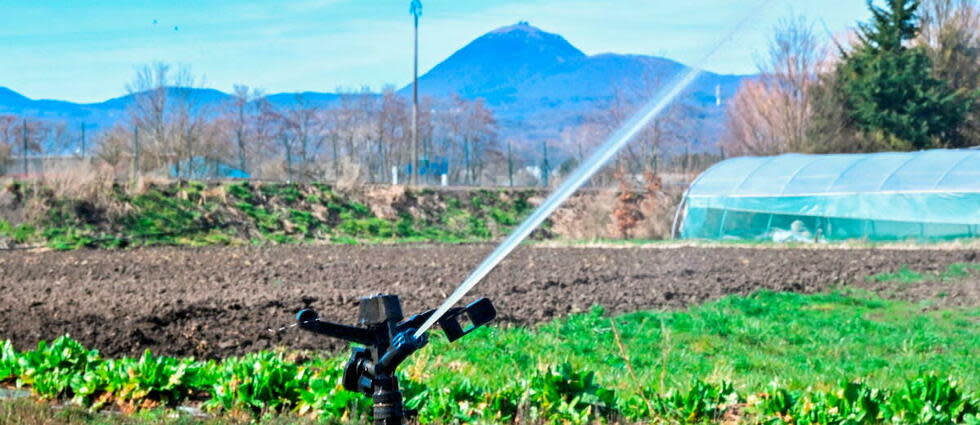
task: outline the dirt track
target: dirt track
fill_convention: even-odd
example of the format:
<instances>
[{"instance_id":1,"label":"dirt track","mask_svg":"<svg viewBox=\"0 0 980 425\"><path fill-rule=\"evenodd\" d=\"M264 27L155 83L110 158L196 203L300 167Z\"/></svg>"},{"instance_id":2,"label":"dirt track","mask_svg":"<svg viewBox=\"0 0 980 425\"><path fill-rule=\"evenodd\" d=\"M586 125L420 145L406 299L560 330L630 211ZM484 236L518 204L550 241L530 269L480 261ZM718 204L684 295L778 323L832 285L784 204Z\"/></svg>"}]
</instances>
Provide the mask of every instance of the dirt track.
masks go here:
<instances>
[{"instance_id":1,"label":"dirt track","mask_svg":"<svg viewBox=\"0 0 980 425\"><path fill-rule=\"evenodd\" d=\"M358 296L381 292L401 294L407 315L437 305L493 247L489 245L396 246L283 246L263 247L167 248L126 251L81 251L60 253L0 252L0 339L10 339L21 349L66 333L108 355L136 354L149 347L156 353L218 357L278 346L297 348L338 348L327 338L313 338L300 331L273 334L266 329L290 323L297 309L315 307L325 319L353 323ZM466 298L492 297L505 323L536 323L601 304L613 312L689 305L731 294L747 294L760 289L813 292L844 284L868 287L886 296L910 299L932 298L942 293L943 304L980 305L980 275L956 282L912 285L866 283L866 275L893 271L905 265L917 270L943 270L950 263L980 261L977 250L832 250L718 248L634 249L523 247L510 257Z\"/></svg>"}]
</instances>

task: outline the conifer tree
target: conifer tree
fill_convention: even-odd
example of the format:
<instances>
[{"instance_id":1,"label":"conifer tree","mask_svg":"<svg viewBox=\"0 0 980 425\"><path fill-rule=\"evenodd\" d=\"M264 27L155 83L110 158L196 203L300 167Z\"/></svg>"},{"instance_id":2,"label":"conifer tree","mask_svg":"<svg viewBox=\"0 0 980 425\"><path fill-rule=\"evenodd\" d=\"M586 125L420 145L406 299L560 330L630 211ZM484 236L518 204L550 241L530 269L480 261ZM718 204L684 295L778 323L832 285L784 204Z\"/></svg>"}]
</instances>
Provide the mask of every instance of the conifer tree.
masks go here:
<instances>
[{"instance_id":1,"label":"conifer tree","mask_svg":"<svg viewBox=\"0 0 980 425\"><path fill-rule=\"evenodd\" d=\"M955 91L944 81L933 77L930 60L924 47L911 47L909 41L915 38L919 31L917 14L919 0L886 0L886 7L877 7L869 0L868 4L873 16L871 22L860 25L859 43L854 50L843 54L843 61L837 70L840 87L848 115L854 126L882 148L898 150L926 149L945 145L944 139L956 137L958 127L962 125L970 108L972 97Z\"/></svg>"}]
</instances>

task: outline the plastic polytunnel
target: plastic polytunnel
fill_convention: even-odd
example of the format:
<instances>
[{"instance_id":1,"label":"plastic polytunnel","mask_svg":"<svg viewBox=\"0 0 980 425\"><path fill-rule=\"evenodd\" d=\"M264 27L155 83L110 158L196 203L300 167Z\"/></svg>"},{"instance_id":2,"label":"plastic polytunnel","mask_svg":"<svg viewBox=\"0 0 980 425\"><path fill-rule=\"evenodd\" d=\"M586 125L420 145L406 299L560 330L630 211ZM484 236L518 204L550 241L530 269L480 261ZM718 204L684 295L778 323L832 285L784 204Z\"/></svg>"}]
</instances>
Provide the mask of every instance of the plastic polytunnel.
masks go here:
<instances>
[{"instance_id":1,"label":"plastic polytunnel","mask_svg":"<svg viewBox=\"0 0 980 425\"><path fill-rule=\"evenodd\" d=\"M980 237L980 149L858 154L807 155L791 154L769 157L741 157L725 160L706 170L690 185L678 212L680 237L687 239L735 239L797 241L860 239L879 240L922 239L929 240Z\"/></svg>"}]
</instances>

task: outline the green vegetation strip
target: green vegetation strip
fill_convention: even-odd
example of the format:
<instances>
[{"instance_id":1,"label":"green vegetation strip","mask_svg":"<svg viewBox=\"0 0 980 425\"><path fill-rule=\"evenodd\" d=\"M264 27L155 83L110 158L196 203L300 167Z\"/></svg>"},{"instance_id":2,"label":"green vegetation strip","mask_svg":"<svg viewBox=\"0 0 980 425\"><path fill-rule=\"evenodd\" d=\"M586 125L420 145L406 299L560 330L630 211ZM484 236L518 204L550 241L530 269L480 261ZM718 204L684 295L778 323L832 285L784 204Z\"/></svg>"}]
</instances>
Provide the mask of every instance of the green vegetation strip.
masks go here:
<instances>
[{"instance_id":1,"label":"green vegetation strip","mask_svg":"<svg viewBox=\"0 0 980 425\"><path fill-rule=\"evenodd\" d=\"M909 284L930 281L938 281L949 282L969 277L972 273L976 273L980 272L980 263L955 263L950 265L944 270L940 272L921 272L911 269L907 266L903 266L897 271L893 273L880 273L868 277L867 280L877 282L896 282Z\"/></svg>"},{"instance_id":2,"label":"green vegetation strip","mask_svg":"<svg viewBox=\"0 0 980 425\"><path fill-rule=\"evenodd\" d=\"M55 196L52 189L13 183L2 189L15 194L17 199L30 199L43 214L28 223L14 224L0 220L0 242L7 238L16 245L41 244L57 250L159 245L278 244L323 241L346 244L384 242L460 242L484 240L505 234L530 212L532 191L477 190L460 194L409 189L404 194L404 205L390 205L395 211L396 218L380 218L367 206L325 184L254 183L242 182L212 186L192 181L151 187L135 192L117 185L98 197L99 201Z\"/></svg>"},{"instance_id":3,"label":"green vegetation strip","mask_svg":"<svg viewBox=\"0 0 980 425\"><path fill-rule=\"evenodd\" d=\"M517 421L559 424L584 424L596 422L635 422L708 423L728 421L773 424L980 424L980 363L975 354L980 351L980 310L921 311L912 305L874 299L852 293L805 295L762 292L749 297L731 297L682 312L638 312L609 319L599 308L533 329L484 329L451 346L439 337L402 369L408 406L418 409L420 423L509 423ZM167 358L146 353L140 358L104 359L66 336L27 352L15 351L8 342L0 347L0 381L27 387L39 398L65 400L94 409L115 405L129 411L200 403L205 411L253 416L283 413L332 422L368 417L368 399L338 387L344 358L265 352L217 361Z\"/></svg>"}]
</instances>

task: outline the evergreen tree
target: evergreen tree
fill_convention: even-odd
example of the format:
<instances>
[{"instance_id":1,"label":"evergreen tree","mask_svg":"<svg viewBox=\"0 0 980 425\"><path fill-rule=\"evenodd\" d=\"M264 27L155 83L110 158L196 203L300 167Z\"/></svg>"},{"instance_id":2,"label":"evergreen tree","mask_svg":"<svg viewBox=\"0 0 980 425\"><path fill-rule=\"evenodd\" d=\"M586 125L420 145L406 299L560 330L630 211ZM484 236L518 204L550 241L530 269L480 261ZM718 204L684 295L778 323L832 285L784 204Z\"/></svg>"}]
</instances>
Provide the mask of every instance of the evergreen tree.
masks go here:
<instances>
[{"instance_id":1,"label":"evergreen tree","mask_svg":"<svg viewBox=\"0 0 980 425\"><path fill-rule=\"evenodd\" d=\"M868 4L874 17L870 23L860 25L860 42L853 52L845 53L843 61L837 70L840 87L849 118L858 129L887 149L905 150L924 149L945 145L945 139L956 137L958 127L964 123L972 98L956 92L944 81L932 76L930 60L924 48L907 46L919 31L916 11L919 6L919 0L887 0L887 8L877 7L869 0Z\"/></svg>"}]
</instances>

